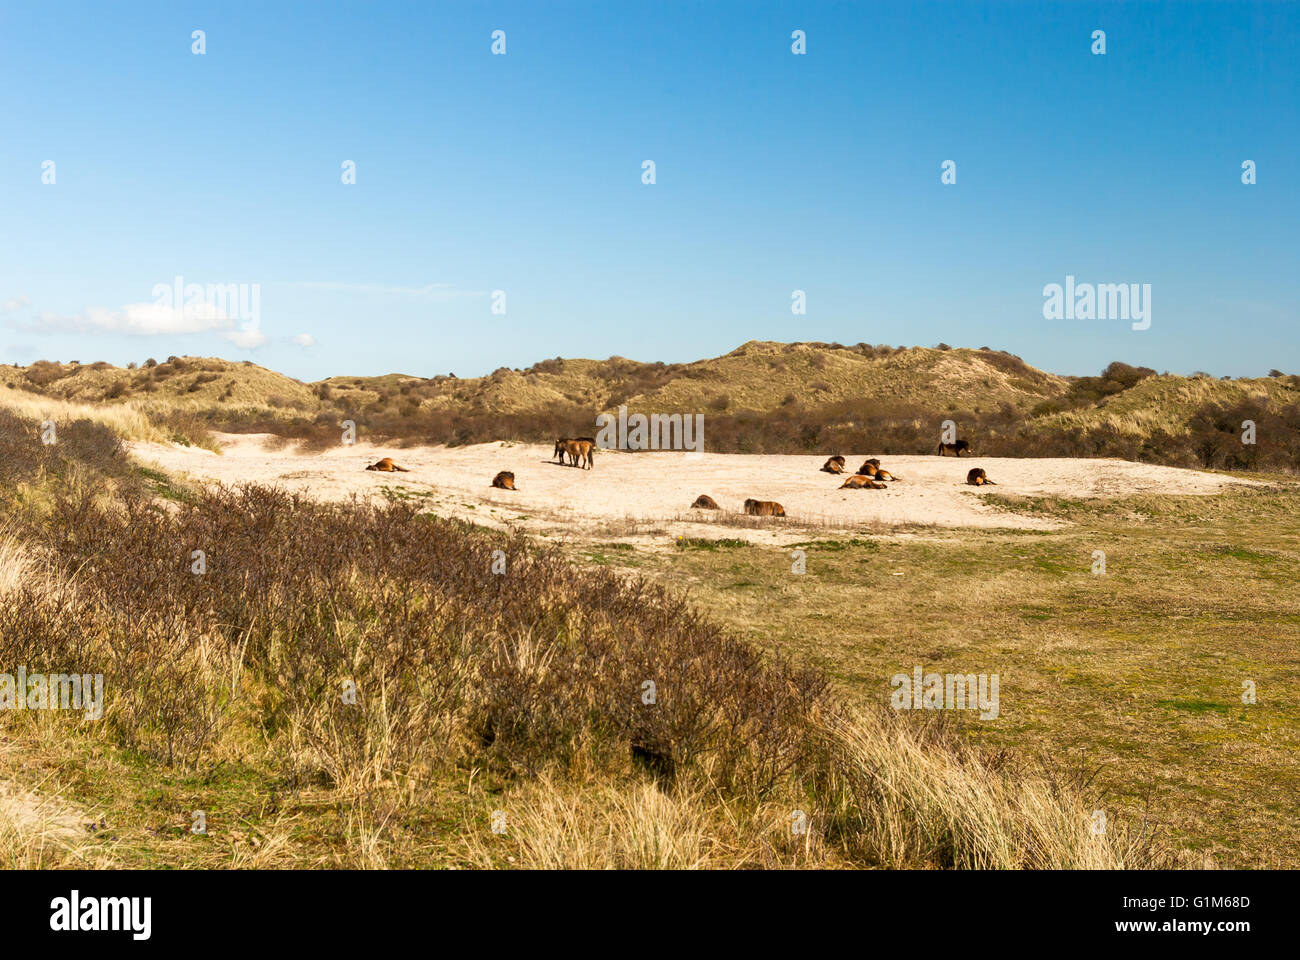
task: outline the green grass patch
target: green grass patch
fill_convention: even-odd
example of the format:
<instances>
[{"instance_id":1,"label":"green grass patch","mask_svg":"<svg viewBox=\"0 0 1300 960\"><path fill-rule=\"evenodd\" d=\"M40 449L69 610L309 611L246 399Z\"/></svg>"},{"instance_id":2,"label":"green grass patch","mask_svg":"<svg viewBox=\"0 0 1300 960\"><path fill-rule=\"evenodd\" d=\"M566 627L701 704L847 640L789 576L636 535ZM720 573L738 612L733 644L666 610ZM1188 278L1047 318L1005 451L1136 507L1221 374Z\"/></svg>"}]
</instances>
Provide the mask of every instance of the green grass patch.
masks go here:
<instances>
[{"instance_id":1,"label":"green grass patch","mask_svg":"<svg viewBox=\"0 0 1300 960\"><path fill-rule=\"evenodd\" d=\"M678 537L674 542L677 549L690 550L696 550L715 551L723 549L735 549L750 546L747 541L733 538L712 539L687 537Z\"/></svg>"}]
</instances>

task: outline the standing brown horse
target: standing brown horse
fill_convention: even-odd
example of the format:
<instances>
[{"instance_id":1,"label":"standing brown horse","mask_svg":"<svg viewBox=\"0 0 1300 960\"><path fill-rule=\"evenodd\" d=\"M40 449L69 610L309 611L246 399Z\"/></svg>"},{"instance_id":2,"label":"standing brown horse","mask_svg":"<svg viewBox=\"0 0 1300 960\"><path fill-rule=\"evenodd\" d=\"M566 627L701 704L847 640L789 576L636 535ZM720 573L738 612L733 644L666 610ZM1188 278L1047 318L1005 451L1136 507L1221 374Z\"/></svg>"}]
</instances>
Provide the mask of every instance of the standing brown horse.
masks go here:
<instances>
[{"instance_id":1,"label":"standing brown horse","mask_svg":"<svg viewBox=\"0 0 1300 960\"><path fill-rule=\"evenodd\" d=\"M576 438L565 441L565 450L571 458L571 465L589 469L594 467L594 450L596 446L595 441L589 438Z\"/></svg>"},{"instance_id":2,"label":"standing brown horse","mask_svg":"<svg viewBox=\"0 0 1300 960\"><path fill-rule=\"evenodd\" d=\"M578 438L560 438L556 440L553 453L563 464L565 455L569 456L571 466L578 466L581 462L589 469L594 467L594 451L596 447L596 439L589 437Z\"/></svg>"}]
</instances>

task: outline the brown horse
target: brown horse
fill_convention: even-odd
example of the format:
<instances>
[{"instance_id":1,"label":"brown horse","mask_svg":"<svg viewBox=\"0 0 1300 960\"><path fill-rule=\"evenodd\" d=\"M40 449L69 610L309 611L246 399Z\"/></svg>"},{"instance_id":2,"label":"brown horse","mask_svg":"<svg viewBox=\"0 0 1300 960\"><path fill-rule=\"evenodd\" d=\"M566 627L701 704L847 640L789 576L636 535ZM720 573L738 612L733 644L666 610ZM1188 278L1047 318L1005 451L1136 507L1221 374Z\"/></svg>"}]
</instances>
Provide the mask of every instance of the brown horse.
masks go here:
<instances>
[{"instance_id":1,"label":"brown horse","mask_svg":"<svg viewBox=\"0 0 1300 960\"><path fill-rule=\"evenodd\" d=\"M745 514L757 516L774 516L785 517L786 513L782 505L773 501L760 501L753 499L745 499L744 504Z\"/></svg>"},{"instance_id":2,"label":"brown horse","mask_svg":"<svg viewBox=\"0 0 1300 960\"><path fill-rule=\"evenodd\" d=\"M847 478L845 482L841 485L841 489L847 488L852 489L887 489L887 485L883 483L873 480L868 476L864 474L855 474Z\"/></svg>"},{"instance_id":3,"label":"brown horse","mask_svg":"<svg viewBox=\"0 0 1300 960\"><path fill-rule=\"evenodd\" d=\"M879 459L869 459L863 463L861 467L856 471L857 475L862 475L872 477L876 475L879 469Z\"/></svg>"},{"instance_id":4,"label":"brown horse","mask_svg":"<svg viewBox=\"0 0 1300 960\"><path fill-rule=\"evenodd\" d=\"M590 469L594 467L594 452L596 445L594 438L572 438L557 440L557 448L570 457L570 466L585 465L585 468Z\"/></svg>"},{"instance_id":5,"label":"brown horse","mask_svg":"<svg viewBox=\"0 0 1300 960\"><path fill-rule=\"evenodd\" d=\"M515 477L512 471L500 471L494 478L491 485L492 487L512 491L516 490L515 483Z\"/></svg>"},{"instance_id":6,"label":"brown horse","mask_svg":"<svg viewBox=\"0 0 1300 960\"><path fill-rule=\"evenodd\" d=\"M972 452L969 442L964 440L958 440L954 443L940 443L938 449L938 455L945 456L950 453L955 456L960 457L963 452L971 453Z\"/></svg>"},{"instance_id":7,"label":"brown horse","mask_svg":"<svg viewBox=\"0 0 1300 960\"><path fill-rule=\"evenodd\" d=\"M989 480L983 468L973 468L968 472L967 479L967 484L976 486L985 485L996 485L994 481Z\"/></svg>"},{"instance_id":8,"label":"brown horse","mask_svg":"<svg viewBox=\"0 0 1300 960\"><path fill-rule=\"evenodd\" d=\"M691 508L698 509L719 510L720 508L714 499L707 495L701 495L691 504Z\"/></svg>"},{"instance_id":9,"label":"brown horse","mask_svg":"<svg viewBox=\"0 0 1300 960\"><path fill-rule=\"evenodd\" d=\"M846 467L846 462L843 456L836 455L831 457L826 461L821 470L832 474L838 474L843 473Z\"/></svg>"},{"instance_id":10,"label":"brown horse","mask_svg":"<svg viewBox=\"0 0 1300 960\"><path fill-rule=\"evenodd\" d=\"M403 468L395 464L392 458L386 457L373 464L364 468L369 471L396 472L410 472L407 468Z\"/></svg>"}]
</instances>

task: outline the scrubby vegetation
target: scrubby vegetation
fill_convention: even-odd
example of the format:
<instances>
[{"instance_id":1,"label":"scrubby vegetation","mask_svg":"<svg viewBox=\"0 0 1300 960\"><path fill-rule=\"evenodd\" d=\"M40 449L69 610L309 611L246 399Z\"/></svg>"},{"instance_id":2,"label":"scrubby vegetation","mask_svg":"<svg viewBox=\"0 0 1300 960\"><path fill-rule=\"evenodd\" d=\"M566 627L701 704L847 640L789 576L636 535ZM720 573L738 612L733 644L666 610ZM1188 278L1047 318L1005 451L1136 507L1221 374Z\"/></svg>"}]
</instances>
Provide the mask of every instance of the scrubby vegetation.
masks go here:
<instances>
[{"instance_id":1,"label":"scrubby vegetation","mask_svg":"<svg viewBox=\"0 0 1300 960\"><path fill-rule=\"evenodd\" d=\"M112 812L104 846L77 856L120 864L425 866L455 864L549 866L734 866L1117 867L1167 863L1167 854L1140 831L1115 825L1104 839L1090 836L1088 790L1069 774L981 752L945 725L914 725L890 713L850 714L818 671L760 653L663 586L573 565L553 548L421 513L408 503L323 505L262 488L189 492L162 502L141 482L108 429L90 422L64 428L58 444L42 450L35 421L0 420L9 485L41 484L44 498L6 497L0 577L0 669L103 674L108 695L103 719L7 711L4 735L53 751L57 770L85 743L88 773L69 788L70 800ZM205 843L188 832L192 809L214 810L214 831L232 837L231 806L257 847ZM30 851L15 844L0 850L0 860L30 862ZM500 837L489 829L496 808L511 826ZM137 776L151 787L131 795Z\"/></svg>"},{"instance_id":2,"label":"scrubby vegetation","mask_svg":"<svg viewBox=\"0 0 1300 960\"><path fill-rule=\"evenodd\" d=\"M1153 492L1110 498L1012 495L1005 486L985 502L1063 523L1057 530L931 530L922 536L842 537L783 546L740 544L728 549L637 550L636 572L682 587L741 638L776 654L797 655L824 668L848 702L879 703L889 694L883 679L916 663L940 673L984 669L1001 673L1003 709L996 721L967 723L966 732L988 749L1035 750L1057 758L1086 758L1110 799L1098 808L1150 816L1173 842L1207 854L1222 868L1294 868L1300 851L1300 823L1290 812L1300 791L1300 702L1287 694L1300 674L1300 485L1285 481L1231 487L1213 495L1180 496ZM806 551L806 574L792 577L790 550ZM1246 699L1245 687L1279 694ZM1097 550L1105 551L1106 569L1097 572Z\"/></svg>"},{"instance_id":3,"label":"scrubby vegetation","mask_svg":"<svg viewBox=\"0 0 1300 960\"><path fill-rule=\"evenodd\" d=\"M486 377L337 377L310 386L247 363L176 357L133 370L42 362L27 368L0 368L0 403L35 416L34 404L63 405L60 412L116 418L118 432L136 439L170 439L213 446L208 431L265 432L320 448L335 445L344 421L355 422L359 435L393 444L467 444L497 440L546 441L560 435L591 435L596 415L626 404L632 412L697 412L706 415L706 446L716 452L824 454L853 448L894 455L932 452L943 420L952 420L983 456L1114 457L1176 466L1292 472L1300 468L1300 378L1273 371L1265 378L1238 380L1173 376L1116 361L1094 377L1060 377L1040 371L1005 351L860 345L748 343L722 357L685 364L640 363L617 356L604 361L551 359L519 371L502 367ZM1255 423L1256 443L1240 443L1244 422Z\"/></svg>"}]
</instances>

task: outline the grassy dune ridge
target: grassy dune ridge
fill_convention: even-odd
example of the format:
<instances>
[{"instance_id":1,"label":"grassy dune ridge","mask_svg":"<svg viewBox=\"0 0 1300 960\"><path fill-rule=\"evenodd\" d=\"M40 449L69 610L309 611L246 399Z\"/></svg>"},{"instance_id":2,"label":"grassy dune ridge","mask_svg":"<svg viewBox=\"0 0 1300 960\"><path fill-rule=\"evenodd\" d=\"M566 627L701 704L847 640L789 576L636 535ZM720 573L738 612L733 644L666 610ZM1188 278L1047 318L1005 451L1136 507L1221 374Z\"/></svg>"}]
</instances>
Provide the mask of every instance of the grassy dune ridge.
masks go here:
<instances>
[{"instance_id":1,"label":"grassy dune ridge","mask_svg":"<svg viewBox=\"0 0 1300 960\"><path fill-rule=\"evenodd\" d=\"M896 454L930 452L944 420L950 420L988 456L1112 456L1163 464L1231 469L1300 470L1300 377L1283 375L1222 381L1206 375L1182 377L1116 363L1094 377L1063 377L1037 370L1007 352L989 349L901 347L752 341L723 356L689 363L641 363L616 356L604 361L555 358L522 370L502 368L485 377L432 376L333 377L310 385L254 365L211 358L176 357L134 369L45 362L0 370L0 405L15 405L24 393L79 404L107 404L125 436L204 442L204 426L237 432L270 432L322 445L338 442L340 421L351 418L363 435L412 443L467 443L501 439L536 441L593 429L595 415L626 405L633 411L703 413L707 418L706 445L717 452L822 453L861 448ZM1240 442L1245 419L1257 423L1256 444Z\"/></svg>"}]
</instances>

